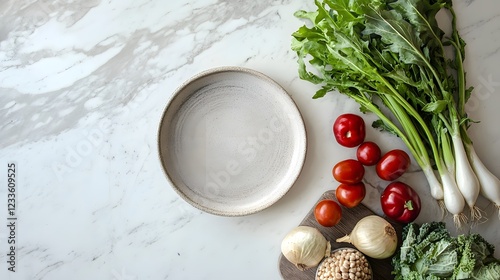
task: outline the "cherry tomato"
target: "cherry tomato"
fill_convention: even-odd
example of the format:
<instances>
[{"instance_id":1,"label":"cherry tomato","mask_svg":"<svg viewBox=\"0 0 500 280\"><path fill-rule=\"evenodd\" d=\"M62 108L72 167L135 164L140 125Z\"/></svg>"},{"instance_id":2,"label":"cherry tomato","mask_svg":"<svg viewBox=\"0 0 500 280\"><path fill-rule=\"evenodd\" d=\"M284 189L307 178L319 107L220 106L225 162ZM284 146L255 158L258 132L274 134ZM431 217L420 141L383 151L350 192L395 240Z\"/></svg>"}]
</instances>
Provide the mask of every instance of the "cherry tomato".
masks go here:
<instances>
[{"instance_id":1,"label":"cherry tomato","mask_svg":"<svg viewBox=\"0 0 500 280\"><path fill-rule=\"evenodd\" d=\"M359 145L364 141L366 133L364 120L360 116L353 114L343 114L338 117L334 123L333 127L333 131L335 138L340 145L347 147L355 147Z\"/></svg>"},{"instance_id":2,"label":"cherry tomato","mask_svg":"<svg viewBox=\"0 0 500 280\"><path fill-rule=\"evenodd\" d=\"M341 220L342 210L339 204L333 200L326 199L320 201L315 207L314 214L315 218L320 225L327 227L331 227L336 225Z\"/></svg>"},{"instance_id":3,"label":"cherry tomato","mask_svg":"<svg viewBox=\"0 0 500 280\"><path fill-rule=\"evenodd\" d=\"M337 187L336 192L336 197L339 203L344 206L348 208L352 208L359 205L364 198L366 194L366 189L364 183L360 182L355 184L341 184Z\"/></svg>"},{"instance_id":4,"label":"cherry tomato","mask_svg":"<svg viewBox=\"0 0 500 280\"><path fill-rule=\"evenodd\" d=\"M359 161L364 165L371 166L377 164L381 157L381 150L377 144L373 142L368 141L361 144L358 148L356 153L358 161Z\"/></svg>"},{"instance_id":5,"label":"cherry tomato","mask_svg":"<svg viewBox=\"0 0 500 280\"><path fill-rule=\"evenodd\" d=\"M416 191L406 184L397 181L389 184L385 189L381 196L381 204L384 214L396 221L404 223L410 223L416 219L420 212L421 206L421 201Z\"/></svg>"},{"instance_id":6,"label":"cherry tomato","mask_svg":"<svg viewBox=\"0 0 500 280\"><path fill-rule=\"evenodd\" d=\"M359 161L352 159L348 159L340 162L336 164L333 168L332 172L333 176L338 182L346 184L353 184L361 182L365 172L364 167Z\"/></svg>"},{"instance_id":7,"label":"cherry tomato","mask_svg":"<svg viewBox=\"0 0 500 280\"><path fill-rule=\"evenodd\" d=\"M376 172L381 179L385 180L390 181L394 180L398 178L407 171L410 165L410 158L408 154L402 150L397 149L387 152L380 160L376 166Z\"/></svg>"}]
</instances>

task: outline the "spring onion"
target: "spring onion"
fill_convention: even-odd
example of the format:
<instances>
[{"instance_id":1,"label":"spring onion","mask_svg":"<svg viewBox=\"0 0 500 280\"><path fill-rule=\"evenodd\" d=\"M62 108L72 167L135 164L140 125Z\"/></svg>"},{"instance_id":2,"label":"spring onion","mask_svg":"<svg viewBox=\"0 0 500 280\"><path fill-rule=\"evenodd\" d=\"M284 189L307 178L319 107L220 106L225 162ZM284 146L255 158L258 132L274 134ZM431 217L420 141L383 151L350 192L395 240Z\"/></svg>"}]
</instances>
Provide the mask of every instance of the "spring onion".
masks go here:
<instances>
[{"instance_id":1,"label":"spring onion","mask_svg":"<svg viewBox=\"0 0 500 280\"><path fill-rule=\"evenodd\" d=\"M326 93L337 91L359 102L361 112L373 112L379 119L372 126L398 135L406 145L421 168L428 181L431 195L452 214L456 226L460 227L467 219L463 209L468 205L471 220L480 220L482 211L475 205L479 194L485 190L498 206L499 183L493 187L483 185L492 180L482 178L483 174L492 176L491 172L479 172L481 165L479 159L470 160L474 155L472 142L466 130L472 124L465 111L465 105L472 92L472 88L466 88L463 64L465 57L465 43L458 33L456 19L451 0L315 0L317 11L296 11L295 16L310 22L293 33L292 48L298 54L299 78L322 86L312 98L322 98ZM436 14L443 10L451 14L452 36L445 35L438 25ZM449 52L454 56L449 59Z\"/></svg>"}]
</instances>

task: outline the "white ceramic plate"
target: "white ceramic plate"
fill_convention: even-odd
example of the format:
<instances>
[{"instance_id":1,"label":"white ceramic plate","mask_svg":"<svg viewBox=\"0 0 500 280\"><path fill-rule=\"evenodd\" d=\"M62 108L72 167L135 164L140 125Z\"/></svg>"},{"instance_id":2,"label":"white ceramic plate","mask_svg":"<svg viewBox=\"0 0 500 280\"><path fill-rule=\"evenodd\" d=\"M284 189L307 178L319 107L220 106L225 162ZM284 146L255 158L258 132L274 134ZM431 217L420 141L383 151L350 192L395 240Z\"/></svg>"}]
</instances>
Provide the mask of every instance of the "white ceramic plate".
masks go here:
<instances>
[{"instance_id":1,"label":"white ceramic plate","mask_svg":"<svg viewBox=\"0 0 500 280\"><path fill-rule=\"evenodd\" d=\"M159 127L158 144L161 163L169 181L181 197L194 206L209 213L226 216L239 216L254 213L270 206L282 197L294 184L303 166L306 152L306 133L301 115L292 99L282 87L265 75L250 69L235 67L222 67L206 71L192 78L177 89L165 110Z\"/></svg>"}]
</instances>

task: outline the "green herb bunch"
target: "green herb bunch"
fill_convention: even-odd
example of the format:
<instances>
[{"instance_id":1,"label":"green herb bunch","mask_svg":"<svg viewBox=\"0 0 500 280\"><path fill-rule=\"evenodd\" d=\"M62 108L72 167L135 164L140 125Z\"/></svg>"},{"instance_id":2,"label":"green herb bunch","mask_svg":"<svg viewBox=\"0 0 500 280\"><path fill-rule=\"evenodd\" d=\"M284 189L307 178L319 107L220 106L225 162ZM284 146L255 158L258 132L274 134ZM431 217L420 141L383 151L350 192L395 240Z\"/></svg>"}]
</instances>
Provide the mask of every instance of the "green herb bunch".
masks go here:
<instances>
[{"instance_id":1,"label":"green herb bunch","mask_svg":"<svg viewBox=\"0 0 500 280\"><path fill-rule=\"evenodd\" d=\"M380 118L372 126L392 133L400 137L421 167L429 183L431 195L454 216L455 225L460 226L467 219L463 212L465 205L469 206L472 220L481 219L481 212L475 204L482 186L483 194L500 209L500 180L487 170L478 158L467 131L471 122L465 111L465 105L474 89L466 87L466 76L463 65L465 57L465 43L458 33L455 13L450 0L315 0L317 11L296 11L295 16L309 22L293 33L292 49L297 52L300 78L321 86L313 98L319 98L330 92L341 92L359 103L361 112L372 112ZM447 35L439 26L435 15L442 11L447 14L452 26L451 34Z\"/></svg>"}]
</instances>

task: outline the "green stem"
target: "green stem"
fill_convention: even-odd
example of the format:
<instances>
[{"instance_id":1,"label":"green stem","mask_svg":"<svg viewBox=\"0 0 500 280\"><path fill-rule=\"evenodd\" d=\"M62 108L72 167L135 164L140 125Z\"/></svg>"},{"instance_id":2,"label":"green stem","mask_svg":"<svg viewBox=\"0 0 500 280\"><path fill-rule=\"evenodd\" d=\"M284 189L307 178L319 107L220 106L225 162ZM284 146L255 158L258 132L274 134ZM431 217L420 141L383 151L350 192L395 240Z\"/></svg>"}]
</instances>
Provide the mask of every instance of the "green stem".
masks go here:
<instances>
[{"instance_id":1,"label":"green stem","mask_svg":"<svg viewBox=\"0 0 500 280\"><path fill-rule=\"evenodd\" d=\"M349 59L339 54L336 57L341 60L352 69L357 72L367 76L371 73L375 74L384 86L388 88L390 92L389 95L394 96L396 104L399 104L398 109L394 109L395 113L402 114L398 110L403 111L401 107L409 113L419 124L422 128L429 142L439 171L443 170L438 157L440 154L432 134L425 122L415 108L409 104L389 82L379 73L377 69L370 64L365 56L362 55L363 65L370 66L370 73L354 64ZM400 123L407 128L410 138L404 137L405 144L412 150L412 153L422 161L421 155L426 162L430 162L428 154L425 148L425 145L420 137L414 137L419 134L412 122L408 117ZM441 90L444 92L444 86L438 78L438 76L435 70L419 49L418 53L431 71L436 79ZM363 53L356 44L342 32L336 32L336 36L342 37L347 44L352 48L360 53ZM319 2L315 1L318 7L326 16L325 16L328 21L334 28L334 30L341 30L334 20L329 15L322 5L318 5ZM326 46L331 54L337 54L327 43ZM377 116L385 122L384 118L381 117L382 113Z\"/></svg>"},{"instance_id":2,"label":"green stem","mask_svg":"<svg viewBox=\"0 0 500 280\"><path fill-rule=\"evenodd\" d=\"M449 41L455 49L455 58L457 70L458 92L458 115L462 118L466 118L465 107L466 100L465 79L465 73L463 63L464 58L462 56L460 48L460 39L458 33L456 29L456 22L455 15L453 9L450 9L453 16L453 37L454 41ZM466 144L472 144L472 141L468 135L467 131L467 127L466 123L462 123L460 127L460 131L461 137Z\"/></svg>"},{"instance_id":3,"label":"green stem","mask_svg":"<svg viewBox=\"0 0 500 280\"><path fill-rule=\"evenodd\" d=\"M416 120L423 130L429 142L435 161L437 167L439 172L442 170L442 167L439 160L440 154L439 150L436 145L434 137L431 132L429 128L421 116L415 109L415 108L408 103L397 91L385 78L380 75L378 76L384 84L391 92L401 106ZM420 137L416 137L420 140L418 145L425 149L425 146L423 142Z\"/></svg>"},{"instance_id":4,"label":"green stem","mask_svg":"<svg viewBox=\"0 0 500 280\"><path fill-rule=\"evenodd\" d=\"M380 97L383 101L389 105L388 107L399 122L406 133L408 140L411 144L412 147L415 147L416 154L415 157L424 158L428 158L428 155L423 143L420 138L416 129L413 123L408 115L405 110L402 109L400 104L390 95L381 95Z\"/></svg>"},{"instance_id":5,"label":"green stem","mask_svg":"<svg viewBox=\"0 0 500 280\"><path fill-rule=\"evenodd\" d=\"M442 130L441 129L440 137L444 163L449 171L454 177L455 173L455 161L452 148L450 143L449 134Z\"/></svg>"},{"instance_id":6,"label":"green stem","mask_svg":"<svg viewBox=\"0 0 500 280\"><path fill-rule=\"evenodd\" d=\"M406 134L399 129L399 127L394 124L381 110L370 101L368 101L358 96L354 95L349 95L349 97L353 98L357 103L363 106L378 116L384 123L386 125L399 136L414 156L418 164L423 168L430 165L430 161L426 158L421 156L415 148L415 145L409 139Z\"/></svg>"},{"instance_id":7,"label":"green stem","mask_svg":"<svg viewBox=\"0 0 500 280\"><path fill-rule=\"evenodd\" d=\"M455 49L455 60L457 69L458 91L458 111L461 116L465 116L465 74L464 70L463 63L464 58L462 57L461 48L460 49L461 44L457 28L456 19L456 15L452 7L450 7L449 10L452 15L452 33L453 41L449 41Z\"/></svg>"}]
</instances>

